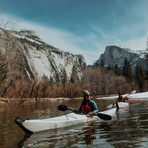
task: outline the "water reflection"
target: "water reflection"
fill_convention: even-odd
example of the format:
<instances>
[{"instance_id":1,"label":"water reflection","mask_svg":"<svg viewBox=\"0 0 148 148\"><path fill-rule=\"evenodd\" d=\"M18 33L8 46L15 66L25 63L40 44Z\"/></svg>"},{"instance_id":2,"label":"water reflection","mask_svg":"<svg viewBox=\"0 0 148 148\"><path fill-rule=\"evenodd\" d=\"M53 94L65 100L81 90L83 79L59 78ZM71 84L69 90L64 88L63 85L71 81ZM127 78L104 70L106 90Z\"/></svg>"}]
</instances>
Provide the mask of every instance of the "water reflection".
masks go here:
<instances>
[{"instance_id":1,"label":"water reflection","mask_svg":"<svg viewBox=\"0 0 148 148\"><path fill-rule=\"evenodd\" d=\"M16 147L27 147L25 148L32 147L74 147L72 148L79 147L101 147L99 148L108 147L116 147L114 148L123 147L148 147L148 101L130 101L130 107L119 111L113 118L113 120L109 121L105 121L97 122L82 126L78 126L47 131L30 135L25 135L24 133L14 122L15 117L19 116L22 118L45 118L65 114L65 112L61 112L56 109L59 104L64 104L70 107L77 108L79 107L81 100L73 100L71 101L64 101L62 102L56 101L43 104L41 103L34 105L22 106L16 107L0 108L0 147L5 147L9 148ZM97 103L100 109L100 110L104 110L107 105L111 103L111 101L108 102L100 99Z\"/></svg>"},{"instance_id":2,"label":"water reflection","mask_svg":"<svg viewBox=\"0 0 148 148\"><path fill-rule=\"evenodd\" d=\"M76 142L77 140L78 135L79 135L84 132L80 126L74 126L76 127L71 127L59 129L46 131L38 133L33 134L29 136L30 135L25 135L23 140L19 143L19 147L24 146L22 147L34 146L51 147L64 146L64 145L68 146Z\"/></svg>"}]
</instances>

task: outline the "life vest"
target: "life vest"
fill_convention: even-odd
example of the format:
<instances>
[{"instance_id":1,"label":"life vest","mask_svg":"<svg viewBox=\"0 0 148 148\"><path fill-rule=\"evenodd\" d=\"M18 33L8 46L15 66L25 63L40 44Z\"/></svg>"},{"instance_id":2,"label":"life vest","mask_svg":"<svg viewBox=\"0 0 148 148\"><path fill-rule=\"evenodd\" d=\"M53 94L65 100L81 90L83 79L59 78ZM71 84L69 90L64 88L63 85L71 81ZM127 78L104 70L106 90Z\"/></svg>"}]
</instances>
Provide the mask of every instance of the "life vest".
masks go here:
<instances>
[{"instance_id":1,"label":"life vest","mask_svg":"<svg viewBox=\"0 0 148 148\"><path fill-rule=\"evenodd\" d=\"M91 107L87 105L83 105L82 108L82 112L90 112L91 111Z\"/></svg>"},{"instance_id":2,"label":"life vest","mask_svg":"<svg viewBox=\"0 0 148 148\"><path fill-rule=\"evenodd\" d=\"M124 97L124 100L129 100L129 98L128 97Z\"/></svg>"},{"instance_id":3,"label":"life vest","mask_svg":"<svg viewBox=\"0 0 148 148\"><path fill-rule=\"evenodd\" d=\"M125 99L122 97L120 97L116 100L119 102L125 102Z\"/></svg>"}]
</instances>

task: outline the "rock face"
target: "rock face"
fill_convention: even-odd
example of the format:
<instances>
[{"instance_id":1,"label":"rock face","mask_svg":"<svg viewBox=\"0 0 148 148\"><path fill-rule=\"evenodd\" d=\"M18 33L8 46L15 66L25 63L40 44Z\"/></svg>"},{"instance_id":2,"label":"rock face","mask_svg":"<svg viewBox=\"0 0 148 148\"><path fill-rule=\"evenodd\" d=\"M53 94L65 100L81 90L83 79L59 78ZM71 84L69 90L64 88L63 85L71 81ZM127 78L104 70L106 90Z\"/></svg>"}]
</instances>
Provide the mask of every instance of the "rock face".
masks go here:
<instances>
[{"instance_id":1,"label":"rock face","mask_svg":"<svg viewBox=\"0 0 148 148\"><path fill-rule=\"evenodd\" d=\"M116 63L119 67L123 67L125 58L126 57L129 61L131 65L133 71L135 70L136 64L142 65L141 66L145 69L147 69L146 63L144 59L144 53L147 51L133 51L129 49L125 48L123 48L116 46L107 46L104 53L100 55L100 57L98 61L96 62L100 63L102 59L103 60L105 65L106 66L110 65L115 66Z\"/></svg>"},{"instance_id":2,"label":"rock face","mask_svg":"<svg viewBox=\"0 0 148 148\"><path fill-rule=\"evenodd\" d=\"M19 32L13 31L9 32L2 29L0 33L0 55L4 57L5 57L5 61L8 65L7 72L10 78L11 77L20 77L20 75L25 74L31 79L40 79L45 76L49 79L51 78L54 80L56 76L62 77L63 71L66 71L66 73L69 80L72 73L72 69L74 65L75 65L79 78L81 78L82 74L82 70L86 67L86 63L84 57L81 55L74 55L70 53L62 51L49 45L42 41L38 34L36 32L28 30L23 30Z\"/></svg>"}]
</instances>

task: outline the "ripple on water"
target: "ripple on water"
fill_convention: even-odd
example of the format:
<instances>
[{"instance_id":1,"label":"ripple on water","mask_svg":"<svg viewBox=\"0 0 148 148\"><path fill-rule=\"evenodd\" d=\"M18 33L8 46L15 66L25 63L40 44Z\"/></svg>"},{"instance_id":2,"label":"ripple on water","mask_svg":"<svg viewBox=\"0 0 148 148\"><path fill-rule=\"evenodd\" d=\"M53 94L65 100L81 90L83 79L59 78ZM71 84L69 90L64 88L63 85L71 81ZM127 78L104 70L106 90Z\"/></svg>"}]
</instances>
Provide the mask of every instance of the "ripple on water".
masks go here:
<instances>
[{"instance_id":1,"label":"ripple on water","mask_svg":"<svg viewBox=\"0 0 148 148\"><path fill-rule=\"evenodd\" d=\"M79 147L86 147L88 146L92 148L94 147L98 148L98 147L102 148L119 147L148 147L148 103L140 101L141 102L132 102L129 107L115 115L111 121L101 121L82 126L78 126L55 130L38 133L34 134L30 136L24 136L24 134L18 126L14 122L15 117L19 115L22 119L29 117L34 118L32 117L38 118L54 116L64 114L63 112L57 111L57 103L50 103L50 105L44 105L38 104L41 106L35 105L37 106L21 106L15 109L9 109L5 110L5 109L0 112L0 124L2 128L0 128L0 146L9 148L14 147L22 147L26 148L31 147L74 147L72 148ZM71 102L66 102L64 103L70 107L74 107L76 106L71 106ZM101 105L101 100L97 102Z\"/></svg>"}]
</instances>

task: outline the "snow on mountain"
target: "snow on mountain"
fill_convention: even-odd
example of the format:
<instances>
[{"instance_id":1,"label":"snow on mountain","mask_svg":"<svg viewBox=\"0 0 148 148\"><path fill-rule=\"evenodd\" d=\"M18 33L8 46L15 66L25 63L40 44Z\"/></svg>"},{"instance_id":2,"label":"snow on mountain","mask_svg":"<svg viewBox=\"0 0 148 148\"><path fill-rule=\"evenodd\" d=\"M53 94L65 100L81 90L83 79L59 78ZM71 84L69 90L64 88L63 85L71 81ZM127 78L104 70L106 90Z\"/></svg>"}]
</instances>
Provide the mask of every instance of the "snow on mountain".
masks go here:
<instances>
[{"instance_id":1,"label":"snow on mountain","mask_svg":"<svg viewBox=\"0 0 148 148\"><path fill-rule=\"evenodd\" d=\"M40 79L44 76L48 77L48 79L53 78L54 81L57 74L61 79L63 72L63 70L65 70L69 80L72 73L72 69L75 64L76 68L79 78L81 78L83 69L86 67L86 63L84 57L81 55L74 55L70 53L62 51L49 45L42 41L40 37L36 32L28 30L23 30L19 32L14 31L10 31L10 32L9 36L10 40L1 40L0 54L1 53L6 57L7 63L13 63L9 65L9 69L11 77L19 77L25 71L29 78L32 79ZM0 34L1 39L4 38L8 38L8 32L3 31L6 33Z\"/></svg>"},{"instance_id":2,"label":"snow on mountain","mask_svg":"<svg viewBox=\"0 0 148 148\"><path fill-rule=\"evenodd\" d=\"M123 67L125 58L126 57L129 61L131 65L133 71L134 71L137 64L141 65L144 69L147 69L147 67L146 63L144 59L144 54L148 51L144 50L142 52L142 50L137 51L131 50L127 48L122 48L118 46L113 45L111 46L107 46L104 53L100 55L100 57L98 61L96 62L100 63L102 59L103 60L105 65L107 66L112 65L110 66L115 66L116 63L119 67Z\"/></svg>"}]
</instances>

